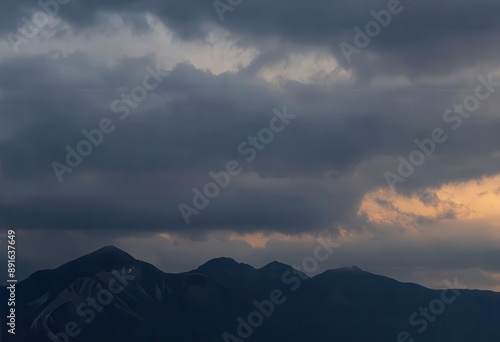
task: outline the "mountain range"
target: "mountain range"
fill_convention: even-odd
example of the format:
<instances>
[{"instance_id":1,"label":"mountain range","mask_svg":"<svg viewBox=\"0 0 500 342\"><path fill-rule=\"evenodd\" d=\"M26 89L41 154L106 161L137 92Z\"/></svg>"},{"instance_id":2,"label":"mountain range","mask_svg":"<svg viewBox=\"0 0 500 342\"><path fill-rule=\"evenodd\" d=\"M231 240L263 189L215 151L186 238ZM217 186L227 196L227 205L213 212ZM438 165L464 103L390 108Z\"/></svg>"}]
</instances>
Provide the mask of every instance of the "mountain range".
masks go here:
<instances>
[{"instance_id":1,"label":"mountain range","mask_svg":"<svg viewBox=\"0 0 500 342\"><path fill-rule=\"evenodd\" d=\"M0 341L39 342L53 342L86 341L101 342L170 341L174 342L257 341L319 342L326 341L354 342L361 341L383 342L440 341L467 342L500 341L500 292L460 289L455 279L448 280L441 290L433 290L414 284L401 282L364 271L357 267L333 269L312 277L283 263L273 262L259 269L229 258L219 258L211 260L194 270L178 274L165 273L148 263L138 260L114 246L107 246L94 252L67 263L55 269L38 271L15 285L16 304L14 325L8 325L12 307L5 305L13 287L0 287L1 313Z\"/></svg>"}]
</instances>

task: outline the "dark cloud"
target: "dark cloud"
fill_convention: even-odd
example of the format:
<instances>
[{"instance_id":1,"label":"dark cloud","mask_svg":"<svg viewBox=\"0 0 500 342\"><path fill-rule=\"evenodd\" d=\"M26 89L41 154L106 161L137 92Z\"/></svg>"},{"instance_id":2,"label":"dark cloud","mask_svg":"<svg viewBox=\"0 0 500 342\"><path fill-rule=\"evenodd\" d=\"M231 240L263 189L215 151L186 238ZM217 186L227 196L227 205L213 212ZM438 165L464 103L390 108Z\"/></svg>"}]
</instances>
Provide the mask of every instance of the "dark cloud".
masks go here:
<instances>
[{"instance_id":1,"label":"dark cloud","mask_svg":"<svg viewBox=\"0 0 500 342\"><path fill-rule=\"evenodd\" d=\"M74 257L98 247L100 236L105 241L170 232L192 239L208 239L216 231L247 233L259 231L295 235L330 231L336 234L374 232L375 237L365 246L354 248L348 262L360 260L375 271L376 265L367 261L376 248L389 250L380 254L380 263L395 267L427 267L441 255L453 255L452 263L441 259L439 268L479 267L496 273L497 252L461 245L455 252L451 244L416 245L409 243L395 249L396 240L380 232L357 211L365 195L386 185L385 171L398 172L398 155L407 158L417 147L414 141L428 139L435 128L442 128L448 137L413 175L395 188L404 195L416 195L425 206L438 206L440 200L427 188L500 174L499 89L455 130L442 118L445 111L474 93L478 75L488 76L497 69L500 3L484 0L476 1L402 2L403 10L349 64L338 46L343 42L353 44L355 26L362 27L373 18L369 11L386 9L388 1L244 1L220 21L211 1L88 1L72 0L60 6L58 15L68 26L54 28L60 36L85 42L90 35L113 40L121 29L131 29L133 42L120 42L110 58L96 58L91 51L65 52L63 45L46 53L21 51L15 58L5 51L0 56L0 151L2 186L0 200L0 226L15 226L34 235L33 239L70 241L64 255ZM136 51L143 41L156 35L151 15L160 20L172 33L175 41L196 47L213 43L212 37L225 30L222 43L256 53L249 62L233 72L214 73L187 62L176 63L167 77L123 120L111 104L132 92L165 55ZM202 189L211 179L208 172L224 170L229 160L237 160L243 170L187 227L177 207L181 202L192 206L193 188ZM343 71L322 71L309 82L288 79L280 74L272 83L259 76L265 70L277 70L283 64L290 66L293 55L320 52L336 59ZM65 163L67 145L75 148L84 137L82 130L94 130L104 118L111 120L115 128L72 173L66 173L61 184L51 168L54 161ZM274 109L284 108L297 117L250 163L238 151L239 145L269 125ZM17 31L39 9L36 2L21 0L0 3L0 38ZM389 199L379 199L377 204L402 218L426 226L457 219L456 207L432 217L397 211ZM210 253L194 256L186 252L186 266L200 264ZM257 264L290 248L277 245L270 255L253 257ZM36 269L34 240L30 241L34 253L27 256L26 267ZM110 18L119 14L124 24L109 23ZM249 254L253 252L244 242L236 247ZM78 247L78 233L88 237ZM396 223L393 232L406 231ZM61 43L45 37L44 42ZM55 260L46 263L55 266Z\"/></svg>"},{"instance_id":2,"label":"dark cloud","mask_svg":"<svg viewBox=\"0 0 500 342\"><path fill-rule=\"evenodd\" d=\"M499 34L500 26L496 15L500 9L500 4L489 0L482 0L473 2L448 0L437 3L401 1L401 13L394 15L391 22L369 45L370 53L355 55L353 65L348 64L339 48L341 42L353 42L354 34L353 27L363 27L374 18L369 12L387 9L389 1L384 0L370 1L332 1L323 0L312 3L300 1L276 0L271 2L262 0L244 1L232 11L225 12L224 21L220 21L211 1L139 1L135 0L121 1L79 1L73 0L59 7L58 16L79 29L91 28L105 19L102 14L117 14L138 33L148 32L150 28L143 16L149 13L155 15L181 39L190 41L205 40L214 28L222 28L230 32L233 40L243 46L254 46L263 51L269 50L272 39L301 46L330 48L344 68L353 68L358 78L368 80L375 75L383 73L403 74L415 78L430 74L449 74L456 69L475 66L478 62L494 64L499 51L495 44L491 44ZM33 11L41 10L36 2L20 1L15 2L5 2L1 5L2 21L1 28L5 34L23 26L22 16L29 18Z\"/></svg>"},{"instance_id":3,"label":"dark cloud","mask_svg":"<svg viewBox=\"0 0 500 342\"><path fill-rule=\"evenodd\" d=\"M27 227L46 227L64 229L137 229L199 232L221 228L242 231L266 230L295 233L326 228L356 221L356 207L364 194L386 184L382 173L397 170L397 155L406 157L416 147L412 140L428 138L435 127L444 127L441 113L458 97L444 92L432 93L417 86L404 89L340 86L325 88L291 82L278 90L244 69L239 72L217 75L199 70L188 64L178 64L169 76L124 121L109 108L112 102L141 82L148 66L155 68L154 55L136 59L128 58L111 67L94 64L84 53L78 52L67 57L53 58L38 56L6 60L0 65L4 138L0 144L3 176L6 183L4 201L0 206L2 223ZM489 158L498 145L499 121L482 112L469 119L458 132L450 130L450 138L400 189L407 192L447 182L471 179L500 172L498 160ZM192 206L193 188L201 189L210 179L208 172L223 170L232 158L241 163L243 174L234 178L230 186L186 227L177 206L182 202ZM67 145L74 148L84 137L81 131L97 128L102 118L110 118L117 127L73 172L64 174L64 183L59 183L51 167L54 161L65 163ZM249 163L238 152L239 144L269 125L275 107L280 108L284 105L298 117ZM385 156L392 156L391 162L374 165ZM257 185L266 183L280 185L268 188ZM479 131L482 139L475 139Z\"/></svg>"}]
</instances>

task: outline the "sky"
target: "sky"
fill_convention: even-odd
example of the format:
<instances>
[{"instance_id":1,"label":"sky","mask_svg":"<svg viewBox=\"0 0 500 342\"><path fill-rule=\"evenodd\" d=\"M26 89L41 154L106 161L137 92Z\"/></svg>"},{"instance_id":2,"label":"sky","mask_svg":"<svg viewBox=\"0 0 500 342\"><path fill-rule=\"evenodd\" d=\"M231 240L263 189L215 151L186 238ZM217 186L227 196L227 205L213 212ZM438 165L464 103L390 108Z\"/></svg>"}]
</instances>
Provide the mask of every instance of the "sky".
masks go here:
<instances>
[{"instance_id":1,"label":"sky","mask_svg":"<svg viewBox=\"0 0 500 342\"><path fill-rule=\"evenodd\" d=\"M371 272L435 288L444 288L443 280L456 278L468 288L500 290L500 116L499 1L323 0L307 1L285 0L148 1L130 0L43 0L39 2L22 0L0 3L0 230L16 229L18 274L22 278L39 269L52 268L111 243L167 272L188 271L215 257L227 256L260 268L274 259L295 266L312 256L320 238L340 244L329 259L318 262L318 272L331 268L354 265Z\"/></svg>"}]
</instances>

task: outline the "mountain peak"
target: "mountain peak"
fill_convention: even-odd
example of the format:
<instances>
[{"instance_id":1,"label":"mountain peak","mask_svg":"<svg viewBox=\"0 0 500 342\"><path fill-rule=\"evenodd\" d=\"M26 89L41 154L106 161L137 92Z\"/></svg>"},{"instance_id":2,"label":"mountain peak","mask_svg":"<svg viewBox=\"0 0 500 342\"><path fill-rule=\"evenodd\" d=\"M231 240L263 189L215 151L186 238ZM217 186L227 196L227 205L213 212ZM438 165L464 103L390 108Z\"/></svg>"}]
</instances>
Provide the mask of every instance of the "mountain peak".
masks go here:
<instances>
[{"instance_id":1,"label":"mountain peak","mask_svg":"<svg viewBox=\"0 0 500 342\"><path fill-rule=\"evenodd\" d=\"M289 266L285 264L275 260L276 261L273 261L264 266L264 267L268 267L285 266Z\"/></svg>"},{"instance_id":2,"label":"mountain peak","mask_svg":"<svg viewBox=\"0 0 500 342\"><path fill-rule=\"evenodd\" d=\"M233 267L239 265L239 263L233 259L229 257L219 257L217 258L211 259L201 266L200 267L212 266L223 267Z\"/></svg>"},{"instance_id":3,"label":"mountain peak","mask_svg":"<svg viewBox=\"0 0 500 342\"><path fill-rule=\"evenodd\" d=\"M115 260L134 261L135 259L129 254L117 247L113 245L107 245L91 253L87 254L84 258L89 257L95 258L104 259L110 258Z\"/></svg>"},{"instance_id":4,"label":"mountain peak","mask_svg":"<svg viewBox=\"0 0 500 342\"><path fill-rule=\"evenodd\" d=\"M273 261L261 268L264 269L288 269L292 267L288 265L277 261Z\"/></svg>"},{"instance_id":5,"label":"mountain peak","mask_svg":"<svg viewBox=\"0 0 500 342\"><path fill-rule=\"evenodd\" d=\"M356 266L349 267L345 266L337 269L333 269L333 271L337 271L336 270L340 271L351 272L355 272L359 273L360 272L365 272L362 269Z\"/></svg>"},{"instance_id":6,"label":"mountain peak","mask_svg":"<svg viewBox=\"0 0 500 342\"><path fill-rule=\"evenodd\" d=\"M303 272L287 264L282 263L277 261L272 261L260 269L262 271L273 273L284 274L284 272L290 271L296 274L300 274L303 279L309 278L309 276Z\"/></svg>"},{"instance_id":7,"label":"mountain peak","mask_svg":"<svg viewBox=\"0 0 500 342\"><path fill-rule=\"evenodd\" d=\"M107 245L97 250L65 264L58 268L59 271L70 269L74 270L76 269L85 270L88 272L94 272L101 269L109 269L121 267L134 263L136 259L127 253L113 245Z\"/></svg>"},{"instance_id":8,"label":"mountain peak","mask_svg":"<svg viewBox=\"0 0 500 342\"><path fill-rule=\"evenodd\" d=\"M103 247L95 251L95 252L99 252L113 254L127 254L127 255L129 254L125 252L119 248L113 245L107 245Z\"/></svg>"},{"instance_id":9,"label":"mountain peak","mask_svg":"<svg viewBox=\"0 0 500 342\"><path fill-rule=\"evenodd\" d=\"M209 274L213 274L223 270L230 270L234 272L245 272L250 271L255 269L253 267L244 263L239 263L233 259L228 257L221 257L212 259L195 269L199 272Z\"/></svg>"}]
</instances>

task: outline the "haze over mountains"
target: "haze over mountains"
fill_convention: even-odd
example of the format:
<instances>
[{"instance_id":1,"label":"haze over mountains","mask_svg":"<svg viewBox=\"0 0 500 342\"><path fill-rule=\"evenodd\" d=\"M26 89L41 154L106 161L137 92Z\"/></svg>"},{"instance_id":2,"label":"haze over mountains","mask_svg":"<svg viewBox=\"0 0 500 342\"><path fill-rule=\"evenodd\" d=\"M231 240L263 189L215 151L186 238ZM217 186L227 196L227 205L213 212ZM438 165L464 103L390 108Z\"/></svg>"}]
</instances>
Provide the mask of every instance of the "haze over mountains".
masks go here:
<instances>
[{"instance_id":1,"label":"haze over mountains","mask_svg":"<svg viewBox=\"0 0 500 342\"><path fill-rule=\"evenodd\" d=\"M258 269L229 258L214 259L189 272L178 274L165 273L113 246L108 246L51 270L38 271L17 285L16 336L7 333L3 323L1 329L1 340L44 342L55 341L198 341L202 342L223 341L413 341L498 341L500 337L500 293L459 289L431 290L415 284L401 282L366 272L356 267L330 270L312 278L282 263L274 262ZM2 302L6 301L7 291L4 286L0 289ZM2 305L2 317L9 315Z\"/></svg>"}]
</instances>

